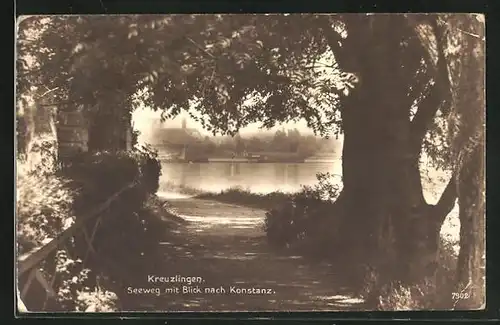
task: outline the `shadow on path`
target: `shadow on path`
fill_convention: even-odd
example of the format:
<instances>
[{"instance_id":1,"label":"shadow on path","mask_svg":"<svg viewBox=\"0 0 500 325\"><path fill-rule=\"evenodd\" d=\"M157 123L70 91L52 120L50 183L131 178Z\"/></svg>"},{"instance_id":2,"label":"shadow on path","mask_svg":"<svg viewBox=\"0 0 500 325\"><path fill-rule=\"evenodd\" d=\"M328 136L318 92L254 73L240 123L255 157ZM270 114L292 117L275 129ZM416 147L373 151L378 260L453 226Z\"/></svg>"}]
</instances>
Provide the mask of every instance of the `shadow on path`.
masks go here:
<instances>
[{"instance_id":1,"label":"shadow on path","mask_svg":"<svg viewBox=\"0 0 500 325\"><path fill-rule=\"evenodd\" d=\"M350 296L348 288L344 288L335 281L335 268L327 263L312 263L304 260L301 256L280 255L272 251L267 244L262 227L265 211L190 197L168 198L168 210L189 222L165 233L165 239L158 243L160 256L158 261L143 261L141 273L136 275L137 281L124 289L120 296L127 295L122 308L126 311L212 311L216 312L231 311L324 311L357 310L362 309L363 301ZM201 283L194 282L190 284L185 281L188 277L201 277ZM176 282L165 282L166 278L177 276ZM150 293L133 293L134 288L138 292L142 288Z\"/></svg>"}]
</instances>

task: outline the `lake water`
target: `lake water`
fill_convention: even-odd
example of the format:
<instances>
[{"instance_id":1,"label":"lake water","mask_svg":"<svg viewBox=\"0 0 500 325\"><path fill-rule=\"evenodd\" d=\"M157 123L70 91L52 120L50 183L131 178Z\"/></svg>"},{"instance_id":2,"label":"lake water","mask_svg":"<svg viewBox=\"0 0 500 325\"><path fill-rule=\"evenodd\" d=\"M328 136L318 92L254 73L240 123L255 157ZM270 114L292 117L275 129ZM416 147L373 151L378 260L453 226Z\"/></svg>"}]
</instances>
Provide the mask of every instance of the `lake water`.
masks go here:
<instances>
[{"instance_id":1,"label":"lake water","mask_svg":"<svg viewBox=\"0 0 500 325\"><path fill-rule=\"evenodd\" d=\"M172 192L172 185L192 188L208 192L218 192L222 190L237 187L257 193L269 193L274 191L293 192L300 190L302 185L313 185L317 183L316 173L330 172L341 184L342 163L340 159L331 162L299 163L169 163L162 163L162 173L158 195L166 198L180 195L182 194ZM443 173L423 168L423 180L424 195L428 203L435 204L443 191L449 177ZM440 234L452 243L458 243L459 233L458 204L445 220ZM424 175L430 175L430 179Z\"/></svg>"},{"instance_id":2,"label":"lake water","mask_svg":"<svg viewBox=\"0 0 500 325\"><path fill-rule=\"evenodd\" d=\"M194 188L205 191L215 192L234 187L238 187L249 190L256 193L269 193L275 191L292 192L300 190L301 185L313 185L317 182L316 174L328 172L335 175L341 181L341 160L330 162L298 163L195 163L188 164L184 163L163 163L160 184L169 184Z\"/></svg>"}]
</instances>

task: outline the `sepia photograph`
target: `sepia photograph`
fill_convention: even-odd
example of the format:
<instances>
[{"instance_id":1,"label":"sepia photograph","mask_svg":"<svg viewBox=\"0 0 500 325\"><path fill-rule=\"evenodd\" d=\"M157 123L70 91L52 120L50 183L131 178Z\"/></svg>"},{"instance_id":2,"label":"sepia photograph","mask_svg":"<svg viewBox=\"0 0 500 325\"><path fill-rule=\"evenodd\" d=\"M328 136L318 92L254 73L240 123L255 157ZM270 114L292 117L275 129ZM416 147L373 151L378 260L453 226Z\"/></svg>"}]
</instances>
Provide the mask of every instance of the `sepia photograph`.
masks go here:
<instances>
[{"instance_id":1,"label":"sepia photograph","mask_svg":"<svg viewBox=\"0 0 500 325\"><path fill-rule=\"evenodd\" d=\"M486 308L485 281L485 15L472 13L406 14L335 13L329 14L180 14L146 15L55 15L21 16L17 19L15 53L15 191L15 297L18 314L44 312L108 313L137 312L232 312L481 310Z\"/></svg>"}]
</instances>

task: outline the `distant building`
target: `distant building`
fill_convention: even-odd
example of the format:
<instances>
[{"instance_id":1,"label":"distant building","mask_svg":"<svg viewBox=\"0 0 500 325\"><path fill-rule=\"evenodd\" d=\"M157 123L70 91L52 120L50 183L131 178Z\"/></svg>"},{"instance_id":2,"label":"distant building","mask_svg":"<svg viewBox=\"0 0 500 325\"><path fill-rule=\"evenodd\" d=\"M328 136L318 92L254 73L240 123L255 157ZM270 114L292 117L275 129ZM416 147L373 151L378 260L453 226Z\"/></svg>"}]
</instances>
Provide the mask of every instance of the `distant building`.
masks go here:
<instances>
[{"instance_id":1,"label":"distant building","mask_svg":"<svg viewBox=\"0 0 500 325\"><path fill-rule=\"evenodd\" d=\"M151 144L161 151L173 152L177 153L178 157L183 160L186 159L187 151L191 145L202 142L205 139L197 129L187 127L186 119L182 119L182 124L180 128L161 128L154 130L153 137Z\"/></svg>"},{"instance_id":2,"label":"distant building","mask_svg":"<svg viewBox=\"0 0 500 325\"><path fill-rule=\"evenodd\" d=\"M196 129L187 127L186 119L183 119L181 128L159 128L154 131L153 135L152 144L159 145L170 145L174 146L183 145L187 145L198 142L204 139L200 132Z\"/></svg>"}]
</instances>

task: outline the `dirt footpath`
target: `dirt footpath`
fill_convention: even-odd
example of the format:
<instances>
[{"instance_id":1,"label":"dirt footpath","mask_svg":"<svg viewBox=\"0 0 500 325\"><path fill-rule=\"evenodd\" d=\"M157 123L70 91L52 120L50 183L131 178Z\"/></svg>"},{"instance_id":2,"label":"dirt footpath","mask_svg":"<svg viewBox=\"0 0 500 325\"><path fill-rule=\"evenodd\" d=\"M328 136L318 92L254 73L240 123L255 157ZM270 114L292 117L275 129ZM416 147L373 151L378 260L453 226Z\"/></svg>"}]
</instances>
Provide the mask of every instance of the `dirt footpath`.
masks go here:
<instances>
[{"instance_id":1,"label":"dirt footpath","mask_svg":"<svg viewBox=\"0 0 500 325\"><path fill-rule=\"evenodd\" d=\"M267 244L262 227L265 212L261 210L194 198L178 196L174 198L168 198L168 209L189 222L187 224L165 235L165 239L158 243L162 259L144 267L143 279L129 288L124 288L131 299L124 309L128 311L136 310L175 311L323 311L356 310L362 309L362 300L349 296L346 288L335 282L335 269L327 263L309 263L299 256L282 255L273 251Z\"/></svg>"}]
</instances>

